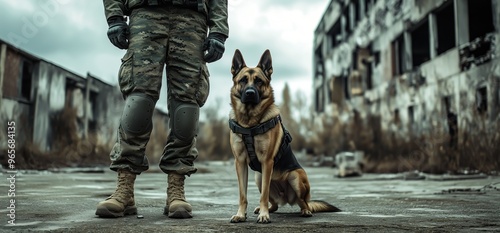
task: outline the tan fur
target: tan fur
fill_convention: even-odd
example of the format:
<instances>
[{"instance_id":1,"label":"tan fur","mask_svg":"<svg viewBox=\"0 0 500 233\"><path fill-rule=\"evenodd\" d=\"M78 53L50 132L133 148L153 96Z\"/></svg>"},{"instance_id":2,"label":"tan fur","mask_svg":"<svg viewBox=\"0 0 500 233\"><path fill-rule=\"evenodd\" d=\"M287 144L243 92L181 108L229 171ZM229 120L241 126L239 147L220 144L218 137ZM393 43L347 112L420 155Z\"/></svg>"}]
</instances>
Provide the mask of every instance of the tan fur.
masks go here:
<instances>
[{"instance_id":1,"label":"tan fur","mask_svg":"<svg viewBox=\"0 0 500 233\"><path fill-rule=\"evenodd\" d=\"M257 157L262 166L262 173L255 172L255 180L261 194L260 205L254 210L254 214L259 214L257 222L262 223L270 222L269 214L277 210L279 205L290 204L298 204L301 209L301 216L312 216L312 212L329 211L340 211L326 202L310 201L310 187L306 173L303 169L297 169L290 172L273 170L274 158L278 153L283 131L279 123L277 126L263 134L254 136L254 145ZM242 127L249 128L264 122L280 114L279 108L275 105L273 90L270 84L272 71L272 62L269 50L265 51L256 67L252 68L247 67L239 50L235 50L231 72L233 76L233 86L231 90L231 103L232 109L229 117L234 120ZM235 159L235 165L238 179L240 196L238 213L231 218L231 222L241 222L246 220L247 200L248 169L250 160L241 135L230 132L230 139L231 148ZM241 102L241 90L250 85L255 85L261 94L261 101L255 105L246 105ZM248 81L244 83L239 82L244 78ZM264 82L256 84L258 78Z\"/></svg>"}]
</instances>

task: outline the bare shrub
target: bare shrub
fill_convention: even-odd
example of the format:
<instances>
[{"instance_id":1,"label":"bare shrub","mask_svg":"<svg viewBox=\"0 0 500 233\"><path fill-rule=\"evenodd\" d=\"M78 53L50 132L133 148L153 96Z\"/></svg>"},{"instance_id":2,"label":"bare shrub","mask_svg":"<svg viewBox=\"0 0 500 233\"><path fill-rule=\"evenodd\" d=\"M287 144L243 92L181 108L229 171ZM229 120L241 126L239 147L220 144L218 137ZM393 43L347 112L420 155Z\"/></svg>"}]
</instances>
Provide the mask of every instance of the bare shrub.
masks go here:
<instances>
[{"instance_id":1,"label":"bare shrub","mask_svg":"<svg viewBox=\"0 0 500 233\"><path fill-rule=\"evenodd\" d=\"M394 132L381 130L381 118L377 116L368 116L366 120L357 119L356 114L346 122L339 121L335 113L331 116L321 116L322 127L316 127L308 146L315 148L315 153L328 155L327 151L361 150L365 152L366 165L365 172L382 173L391 173L417 170L429 173L439 173L482 172L486 173L500 170L500 127L496 120L490 122L483 120L475 122L464 122L460 131L460 144L454 145L451 141L453 140L448 133L443 131L441 125L435 125L430 132L418 136L408 133L407 137L402 137ZM477 116L473 119L482 119ZM336 140L329 139L336 138Z\"/></svg>"},{"instance_id":2,"label":"bare shrub","mask_svg":"<svg viewBox=\"0 0 500 233\"><path fill-rule=\"evenodd\" d=\"M292 136L291 146L293 150L300 150L305 147L306 143L304 136L301 131L305 126L302 121L295 119L298 117L293 115L293 113L299 113L302 109L301 108L305 102L302 96L298 92L293 101L291 96L290 91L288 84L285 84L282 94L282 102L279 107L280 109L280 113L284 127L289 131ZM297 114L295 115L301 115Z\"/></svg>"},{"instance_id":3,"label":"bare shrub","mask_svg":"<svg viewBox=\"0 0 500 233\"><path fill-rule=\"evenodd\" d=\"M472 122L466 120L461 124L465 127L461 131L461 142L457 151L455 151L455 155L453 162L457 165L459 169L472 170L476 170L482 172L496 171L500 170L500 128L499 119L490 122L485 120L482 116L476 115L473 119L480 119L480 120Z\"/></svg>"},{"instance_id":4,"label":"bare shrub","mask_svg":"<svg viewBox=\"0 0 500 233\"><path fill-rule=\"evenodd\" d=\"M198 138L197 147L199 151L199 160L203 161L214 160L227 160L232 158L232 153L230 148L229 139L229 129L227 121L219 120L217 121L206 122L200 129L204 132Z\"/></svg>"},{"instance_id":5,"label":"bare shrub","mask_svg":"<svg viewBox=\"0 0 500 233\"><path fill-rule=\"evenodd\" d=\"M199 132L197 139L197 146L199 153L198 160L202 161L215 160L226 160L232 158L232 154L229 141L229 136L230 130L228 124L228 119L227 115L222 116L220 112L222 101L223 99L217 98L214 105L206 106L203 111L206 120L200 125Z\"/></svg>"},{"instance_id":6,"label":"bare shrub","mask_svg":"<svg viewBox=\"0 0 500 233\"><path fill-rule=\"evenodd\" d=\"M310 148L315 155L319 155L334 156L339 150L342 146L343 140L344 138L340 136L343 132L342 125L338 117L334 116L330 118L322 117L316 122L314 124L313 130L309 136L309 140L307 142L307 147Z\"/></svg>"}]
</instances>

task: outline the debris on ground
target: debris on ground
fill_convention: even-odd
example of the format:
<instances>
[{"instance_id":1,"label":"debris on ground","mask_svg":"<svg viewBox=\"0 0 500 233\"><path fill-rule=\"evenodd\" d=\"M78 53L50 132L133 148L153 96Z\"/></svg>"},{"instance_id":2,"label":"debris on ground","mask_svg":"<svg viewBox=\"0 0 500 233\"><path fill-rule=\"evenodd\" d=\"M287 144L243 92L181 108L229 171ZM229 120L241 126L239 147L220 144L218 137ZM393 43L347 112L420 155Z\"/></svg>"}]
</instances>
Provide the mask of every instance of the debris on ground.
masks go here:
<instances>
[{"instance_id":1,"label":"debris on ground","mask_svg":"<svg viewBox=\"0 0 500 233\"><path fill-rule=\"evenodd\" d=\"M337 177L349 177L362 176L362 172L364 165L364 152L360 151L348 152L350 151L344 151L346 152L341 152L336 155L335 158L335 163L338 168L338 172Z\"/></svg>"}]
</instances>

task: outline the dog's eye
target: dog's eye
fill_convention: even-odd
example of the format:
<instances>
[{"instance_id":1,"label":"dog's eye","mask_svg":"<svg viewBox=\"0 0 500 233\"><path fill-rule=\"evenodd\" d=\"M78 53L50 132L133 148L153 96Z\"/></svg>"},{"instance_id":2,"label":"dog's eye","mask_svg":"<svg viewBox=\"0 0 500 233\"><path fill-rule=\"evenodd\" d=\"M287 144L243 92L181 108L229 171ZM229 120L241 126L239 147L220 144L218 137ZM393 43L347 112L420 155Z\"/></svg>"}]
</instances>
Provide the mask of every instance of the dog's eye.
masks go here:
<instances>
[{"instance_id":1,"label":"dog's eye","mask_svg":"<svg viewBox=\"0 0 500 233\"><path fill-rule=\"evenodd\" d=\"M263 82L260 78L256 78L254 82L255 82L256 85L260 85L264 83Z\"/></svg>"},{"instance_id":2,"label":"dog's eye","mask_svg":"<svg viewBox=\"0 0 500 233\"><path fill-rule=\"evenodd\" d=\"M242 84L246 84L248 80L247 77L244 77L238 81L240 82L238 83Z\"/></svg>"}]
</instances>

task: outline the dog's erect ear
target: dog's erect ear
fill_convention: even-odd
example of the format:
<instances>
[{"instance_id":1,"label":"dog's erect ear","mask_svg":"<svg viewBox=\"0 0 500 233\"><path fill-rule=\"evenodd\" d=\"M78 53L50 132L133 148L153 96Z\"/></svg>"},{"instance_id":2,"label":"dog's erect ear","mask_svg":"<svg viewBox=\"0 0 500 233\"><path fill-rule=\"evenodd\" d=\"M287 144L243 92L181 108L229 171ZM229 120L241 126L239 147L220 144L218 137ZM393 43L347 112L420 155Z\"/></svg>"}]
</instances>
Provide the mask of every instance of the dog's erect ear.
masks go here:
<instances>
[{"instance_id":1,"label":"dog's erect ear","mask_svg":"<svg viewBox=\"0 0 500 233\"><path fill-rule=\"evenodd\" d=\"M245 62L241 53L237 48L233 57L231 71L232 75L235 76L242 68L246 67L246 66Z\"/></svg>"},{"instance_id":2,"label":"dog's erect ear","mask_svg":"<svg viewBox=\"0 0 500 233\"><path fill-rule=\"evenodd\" d=\"M272 62L270 51L267 49L263 54L260 59L259 63L257 67L259 67L262 69L269 79L271 78L271 74L273 73Z\"/></svg>"}]
</instances>

